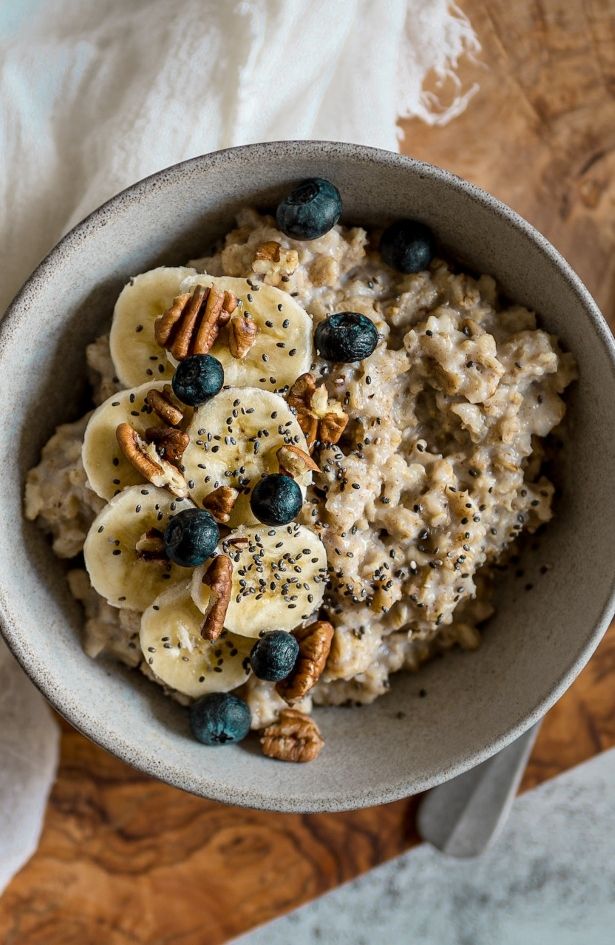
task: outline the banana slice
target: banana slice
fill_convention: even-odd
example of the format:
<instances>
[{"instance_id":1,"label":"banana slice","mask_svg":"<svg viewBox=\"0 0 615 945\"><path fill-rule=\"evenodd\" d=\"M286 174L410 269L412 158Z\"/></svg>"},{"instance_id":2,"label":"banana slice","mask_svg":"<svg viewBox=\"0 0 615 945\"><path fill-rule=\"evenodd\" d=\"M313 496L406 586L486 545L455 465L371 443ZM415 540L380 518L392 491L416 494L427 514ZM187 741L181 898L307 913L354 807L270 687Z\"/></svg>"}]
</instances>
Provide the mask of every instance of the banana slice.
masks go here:
<instances>
[{"instance_id":1,"label":"banana slice","mask_svg":"<svg viewBox=\"0 0 615 945\"><path fill-rule=\"evenodd\" d=\"M141 620L140 641L144 657L155 676L172 689L191 697L196 698L210 692L226 692L243 684L250 674L249 654L253 644L245 638L224 631L214 643L204 640L200 633L203 616L192 601L189 582L183 582L163 592L144 613Z\"/></svg>"},{"instance_id":2,"label":"banana slice","mask_svg":"<svg viewBox=\"0 0 615 945\"><path fill-rule=\"evenodd\" d=\"M195 273L194 269L186 267L161 267L136 276L121 291L115 306L110 337L110 348L113 364L118 378L123 385L130 387L139 385L150 379L170 379L175 368L167 361L166 354L158 345L154 336L154 324L156 319L165 312L179 293L181 282Z\"/></svg>"},{"instance_id":3,"label":"banana slice","mask_svg":"<svg viewBox=\"0 0 615 945\"><path fill-rule=\"evenodd\" d=\"M158 489L146 483L125 489L105 506L93 522L86 538L83 550L86 568L94 589L114 607L144 611L161 592L179 581L185 581L189 571L171 563L165 558L159 561L148 545L140 541L147 532L154 528L162 534L172 514L193 506L189 499L176 499L165 489ZM137 553L137 541L144 547L141 553Z\"/></svg>"},{"instance_id":4,"label":"banana slice","mask_svg":"<svg viewBox=\"0 0 615 945\"><path fill-rule=\"evenodd\" d=\"M210 353L220 360L225 372L225 383L230 385L251 386L272 390L279 390L292 385L300 375L310 370L313 357L313 325L311 317L288 293L267 285L252 283L245 279L229 277L214 277L203 273L187 277L182 284L182 291L187 291L195 285L216 286L219 290L232 292L239 302L233 319L242 318L247 312L258 329L253 345L242 359L234 358L229 349L228 338L229 328L222 330Z\"/></svg>"},{"instance_id":5,"label":"banana slice","mask_svg":"<svg viewBox=\"0 0 615 945\"><path fill-rule=\"evenodd\" d=\"M262 526L237 530L223 544L223 549L231 558L233 565L231 599L225 619L225 628L238 635L253 638L268 630L291 630L310 617L321 605L327 580L327 560L324 545L315 533L302 525L292 524L275 529ZM202 580L210 561L194 571L192 581L192 598L201 612L207 612L211 590Z\"/></svg>"},{"instance_id":6,"label":"banana slice","mask_svg":"<svg viewBox=\"0 0 615 945\"><path fill-rule=\"evenodd\" d=\"M125 457L119 447L116 436L116 429L120 423L128 422L141 437L147 428L164 425L145 402L148 392L154 389L161 390L166 382L160 381L154 383L150 382L133 389L123 390L112 395L95 410L86 427L82 450L82 460L90 486L100 497L109 500L126 487L144 483L144 478Z\"/></svg>"},{"instance_id":7,"label":"banana slice","mask_svg":"<svg viewBox=\"0 0 615 945\"><path fill-rule=\"evenodd\" d=\"M275 453L282 447L289 445L297 446L304 451L308 450L304 434L285 400L279 395L261 389L236 387L223 390L208 402L196 409L187 430L191 440L182 457L183 474L187 481L190 496L197 505L201 505L208 494L220 486L231 486L240 492L228 522L230 527L257 523L250 509L249 494L262 475L279 471L279 461ZM305 488L311 481L311 473L307 471L296 479L305 495Z\"/></svg>"}]
</instances>

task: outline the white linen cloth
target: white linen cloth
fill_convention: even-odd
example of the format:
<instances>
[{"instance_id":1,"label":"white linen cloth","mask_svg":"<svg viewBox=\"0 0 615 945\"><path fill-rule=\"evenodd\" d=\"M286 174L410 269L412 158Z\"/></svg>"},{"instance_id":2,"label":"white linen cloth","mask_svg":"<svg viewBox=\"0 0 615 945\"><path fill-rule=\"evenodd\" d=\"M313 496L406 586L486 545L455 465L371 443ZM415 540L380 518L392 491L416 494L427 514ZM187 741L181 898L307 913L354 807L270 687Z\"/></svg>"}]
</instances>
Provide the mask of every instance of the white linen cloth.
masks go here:
<instances>
[{"instance_id":1,"label":"white linen cloth","mask_svg":"<svg viewBox=\"0 0 615 945\"><path fill-rule=\"evenodd\" d=\"M0 313L31 271L67 229L117 191L163 167L211 150L262 140L297 138L334 139L397 150L397 116L417 116L431 124L445 123L463 110L476 87L461 90L455 72L460 55L476 53L480 47L468 20L454 3L442 0L98 0L18 0L0 5L0 195ZM57 735L43 702L4 649L0 650L0 890L35 848L57 753ZM447 105L422 89L427 74L454 92Z\"/></svg>"}]
</instances>

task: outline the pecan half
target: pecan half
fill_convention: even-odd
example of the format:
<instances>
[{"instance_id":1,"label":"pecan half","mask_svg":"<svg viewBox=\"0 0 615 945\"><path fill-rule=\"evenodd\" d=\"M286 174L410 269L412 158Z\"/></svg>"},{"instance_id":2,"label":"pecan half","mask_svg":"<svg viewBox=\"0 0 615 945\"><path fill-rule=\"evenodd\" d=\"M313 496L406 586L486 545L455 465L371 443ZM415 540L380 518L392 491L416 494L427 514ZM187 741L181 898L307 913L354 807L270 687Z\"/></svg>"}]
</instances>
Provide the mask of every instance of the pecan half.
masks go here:
<instances>
[{"instance_id":1,"label":"pecan half","mask_svg":"<svg viewBox=\"0 0 615 945\"><path fill-rule=\"evenodd\" d=\"M338 401L330 399L326 388L322 385L313 393L311 401L311 412L318 417L318 429L317 438L323 445L332 445L338 442L348 423L349 418Z\"/></svg>"},{"instance_id":2,"label":"pecan half","mask_svg":"<svg viewBox=\"0 0 615 945\"><path fill-rule=\"evenodd\" d=\"M211 588L211 600L201 630L201 634L204 639L214 642L222 632L227 611L231 597L232 575L233 566L230 558L226 555L218 555L214 559L202 578L202 583Z\"/></svg>"},{"instance_id":3,"label":"pecan half","mask_svg":"<svg viewBox=\"0 0 615 945\"><path fill-rule=\"evenodd\" d=\"M227 324L238 305L238 300L232 291L224 290L224 299L219 319L219 325L223 326Z\"/></svg>"},{"instance_id":4,"label":"pecan half","mask_svg":"<svg viewBox=\"0 0 615 945\"><path fill-rule=\"evenodd\" d=\"M244 314L234 318L230 321L228 335L228 339L229 349L233 357L237 359L243 359L254 344L258 332L258 328L253 320Z\"/></svg>"},{"instance_id":5,"label":"pecan half","mask_svg":"<svg viewBox=\"0 0 615 945\"><path fill-rule=\"evenodd\" d=\"M294 709L289 708L281 711L278 719L263 731L260 741L264 755L268 757L283 761L305 763L316 759L324 746L324 742L317 725L312 718Z\"/></svg>"},{"instance_id":6,"label":"pecan half","mask_svg":"<svg viewBox=\"0 0 615 945\"><path fill-rule=\"evenodd\" d=\"M178 426L184 418L184 414L185 408L175 396L170 385L164 385L162 390L153 389L148 392L145 399L147 404L159 418L169 425L174 427Z\"/></svg>"},{"instance_id":7,"label":"pecan half","mask_svg":"<svg viewBox=\"0 0 615 945\"><path fill-rule=\"evenodd\" d=\"M144 436L145 442L154 444L159 457L166 460L175 466L179 466L185 450L189 444L190 438L188 434L172 427L151 427L146 429Z\"/></svg>"},{"instance_id":8,"label":"pecan half","mask_svg":"<svg viewBox=\"0 0 615 945\"><path fill-rule=\"evenodd\" d=\"M334 634L334 627L327 621L318 621L306 627L295 629L294 634L299 643L299 654L292 673L277 684L276 688L279 694L286 702L291 703L303 698L314 686L323 672L331 646Z\"/></svg>"},{"instance_id":9,"label":"pecan half","mask_svg":"<svg viewBox=\"0 0 615 945\"><path fill-rule=\"evenodd\" d=\"M288 403L296 412L297 420L306 438L309 448L313 446L317 439L318 429L318 419L311 409L311 400L316 388L315 379L309 372L300 376L291 387L286 398Z\"/></svg>"},{"instance_id":10,"label":"pecan half","mask_svg":"<svg viewBox=\"0 0 615 945\"><path fill-rule=\"evenodd\" d=\"M309 449L313 448L318 439L318 429L319 423L317 418L307 411L297 411L297 420L306 438L307 444Z\"/></svg>"},{"instance_id":11,"label":"pecan half","mask_svg":"<svg viewBox=\"0 0 615 945\"><path fill-rule=\"evenodd\" d=\"M349 419L342 407L337 401L329 399L325 386L317 387L313 374L306 373L300 376L290 389L286 398L288 403L296 412L298 422L305 436L310 449L318 442L327 445L332 445L338 442L346 427Z\"/></svg>"},{"instance_id":12,"label":"pecan half","mask_svg":"<svg viewBox=\"0 0 615 945\"><path fill-rule=\"evenodd\" d=\"M298 447L291 445L280 447L276 452L276 456L278 460L280 473L288 475L292 477L297 477L309 470L317 472L321 470L310 456Z\"/></svg>"},{"instance_id":13,"label":"pecan half","mask_svg":"<svg viewBox=\"0 0 615 945\"><path fill-rule=\"evenodd\" d=\"M237 490L228 486L221 486L213 491L203 500L203 508L210 512L214 519L221 524L226 524L229 520L232 509L239 495Z\"/></svg>"},{"instance_id":14,"label":"pecan half","mask_svg":"<svg viewBox=\"0 0 615 945\"><path fill-rule=\"evenodd\" d=\"M175 495L184 499L188 493L187 483L182 475L171 463L159 456L154 443L148 443L140 437L137 433L128 423L123 422L116 429L116 436L118 444L124 456L139 473L156 487L167 488Z\"/></svg>"},{"instance_id":15,"label":"pecan half","mask_svg":"<svg viewBox=\"0 0 615 945\"><path fill-rule=\"evenodd\" d=\"M334 445L339 441L348 423L349 417L344 414L329 412L320 420L318 431L318 438L320 442L326 445Z\"/></svg>"},{"instance_id":16,"label":"pecan half","mask_svg":"<svg viewBox=\"0 0 615 945\"><path fill-rule=\"evenodd\" d=\"M167 561L167 556L162 532L156 528L149 528L138 540L135 547L138 558L149 561Z\"/></svg>"},{"instance_id":17,"label":"pecan half","mask_svg":"<svg viewBox=\"0 0 615 945\"><path fill-rule=\"evenodd\" d=\"M177 296L170 307L155 323L155 336L158 344L170 351L177 360L182 360L190 355L207 353L216 341L221 326L227 323L237 304L237 298L228 291L221 292L214 286L208 287L197 284L191 292Z\"/></svg>"},{"instance_id":18,"label":"pecan half","mask_svg":"<svg viewBox=\"0 0 615 945\"><path fill-rule=\"evenodd\" d=\"M316 389L315 377L310 373L306 373L299 376L289 390L286 398L289 406L293 407L298 410L303 409L310 410L312 397Z\"/></svg>"}]
</instances>

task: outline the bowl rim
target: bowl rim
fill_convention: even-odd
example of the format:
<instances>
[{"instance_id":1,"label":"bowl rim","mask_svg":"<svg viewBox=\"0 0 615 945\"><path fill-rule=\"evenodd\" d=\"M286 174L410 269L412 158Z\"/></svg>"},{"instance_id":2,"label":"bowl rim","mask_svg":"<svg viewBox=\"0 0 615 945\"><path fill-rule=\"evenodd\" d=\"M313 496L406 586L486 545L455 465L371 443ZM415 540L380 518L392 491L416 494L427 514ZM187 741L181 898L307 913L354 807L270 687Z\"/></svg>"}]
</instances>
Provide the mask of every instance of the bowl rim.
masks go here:
<instances>
[{"instance_id":1,"label":"bowl rim","mask_svg":"<svg viewBox=\"0 0 615 945\"><path fill-rule=\"evenodd\" d=\"M19 324L22 302L53 270L57 257L71 252L108 214L146 196L155 189L170 187L195 167L206 167L247 157L268 160L281 148L299 162L304 158L342 157L385 166L405 167L412 173L452 189L493 212L527 238L543 255L576 296L608 357L612 372L615 376L615 341L608 326L591 294L566 260L538 230L507 205L476 185L443 168L383 149L334 141L306 140L281 140L236 146L197 156L162 169L134 183L107 200L68 231L41 261L11 302L0 322L0 358L14 323ZM430 788L481 763L508 745L540 719L553 706L582 670L597 647L615 611L615 570L599 618L558 680L541 699L516 722L488 743L456 760L434 777L407 778L361 791L345 790L343 797L333 794L310 801L287 793L282 797L247 788L234 795L231 803L241 806L283 812L345 811L394 801ZM80 732L136 769L186 791L218 801L230 803L227 791L161 759L153 758L95 720L79 715L68 686L55 688L47 683L19 630L19 625L4 589L0 587L0 632L19 664L55 709Z\"/></svg>"}]
</instances>

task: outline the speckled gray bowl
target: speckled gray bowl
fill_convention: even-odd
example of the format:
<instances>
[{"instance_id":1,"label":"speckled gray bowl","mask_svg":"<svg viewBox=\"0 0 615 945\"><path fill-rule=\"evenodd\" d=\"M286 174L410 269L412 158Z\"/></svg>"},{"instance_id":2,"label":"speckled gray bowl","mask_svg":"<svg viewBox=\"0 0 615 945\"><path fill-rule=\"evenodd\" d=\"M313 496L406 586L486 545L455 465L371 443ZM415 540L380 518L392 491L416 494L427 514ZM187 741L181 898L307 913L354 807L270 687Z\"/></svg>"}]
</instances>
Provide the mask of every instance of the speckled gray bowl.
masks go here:
<instances>
[{"instance_id":1,"label":"speckled gray bowl","mask_svg":"<svg viewBox=\"0 0 615 945\"><path fill-rule=\"evenodd\" d=\"M229 803L289 811L340 810L393 800L437 784L484 760L524 731L556 701L587 661L603 633L614 606L615 508L612 486L615 463L615 353L610 334L587 290L548 242L508 208L467 183L439 169L386 152L335 143L295 142L249 146L204 156L166 170L121 193L75 228L40 265L11 307L0 328L0 395L4 419L0 432L3 471L0 507L0 608L4 633L18 660L56 708L87 735L133 765L184 789ZM502 575L498 612L476 654L452 654L429 665L421 674L397 677L391 693L368 708L320 710L317 716L328 743L319 761L306 766L278 764L261 757L257 745L207 750L188 737L185 712L134 671L86 658L79 645L81 611L67 592L62 566L37 528L21 519L24 476L57 423L75 417L85 384L84 346L107 326L115 297L129 276L164 262L176 265L197 254L232 225L235 212L245 204L273 205L293 181L315 174L331 178L343 193L346 221L372 223L408 215L428 222L451 251L476 270L493 274L512 298L539 311L545 326L559 335L578 360L581 378L570 398L571 445L561 463L562 489L556 517L540 537L538 549L527 551L524 579ZM543 562L552 566L544 576L539 571Z\"/></svg>"}]
</instances>

